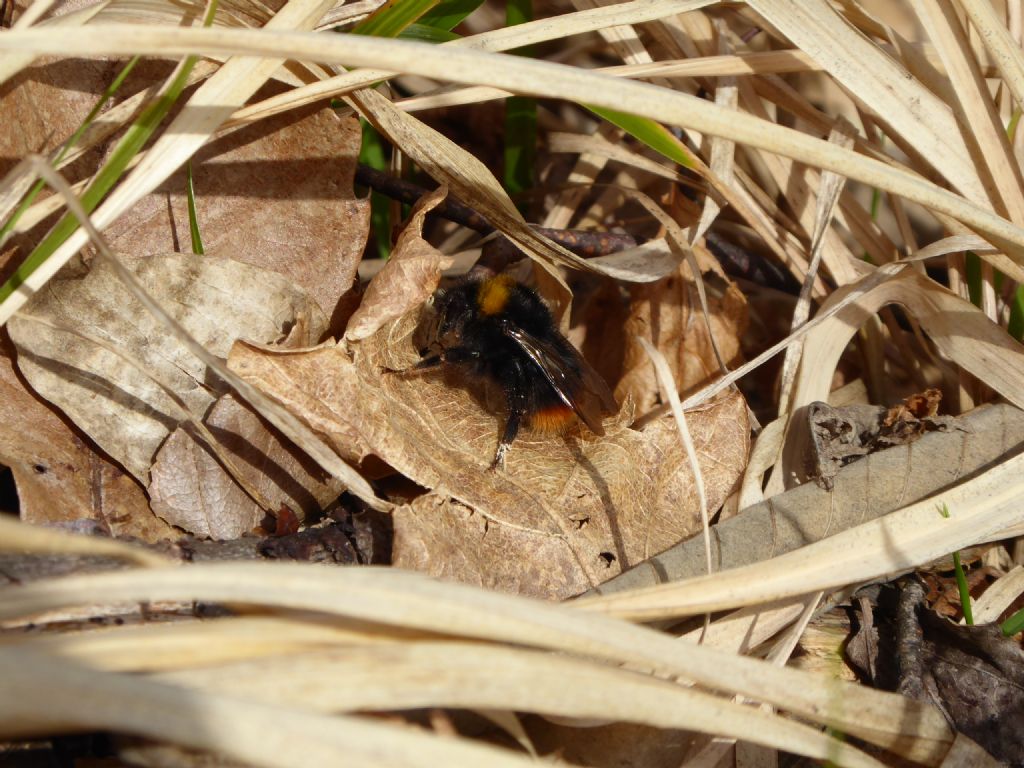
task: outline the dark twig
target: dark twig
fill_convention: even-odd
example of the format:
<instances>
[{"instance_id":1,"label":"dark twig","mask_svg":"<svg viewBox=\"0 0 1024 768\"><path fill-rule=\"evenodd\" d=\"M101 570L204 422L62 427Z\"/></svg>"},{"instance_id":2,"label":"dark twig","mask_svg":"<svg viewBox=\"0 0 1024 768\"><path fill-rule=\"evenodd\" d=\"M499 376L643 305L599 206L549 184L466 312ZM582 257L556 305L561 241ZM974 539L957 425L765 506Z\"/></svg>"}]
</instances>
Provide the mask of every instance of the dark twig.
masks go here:
<instances>
[{"instance_id":1,"label":"dark twig","mask_svg":"<svg viewBox=\"0 0 1024 768\"><path fill-rule=\"evenodd\" d=\"M614 253L634 247L638 244L637 239L629 235L593 231L534 227L536 231L583 258L587 258ZM416 184L392 176L361 164L356 169L355 179L358 184L368 187L394 200L411 205L431 191ZM483 235L492 234L496 230L482 215L457 200L450 197L433 209L432 214L469 228Z\"/></svg>"},{"instance_id":2,"label":"dark twig","mask_svg":"<svg viewBox=\"0 0 1024 768\"><path fill-rule=\"evenodd\" d=\"M799 284L792 275L777 264L738 246L712 231L708 231L705 236L708 249L717 259L727 274L748 280L753 283L790 293L799 292Z\"/></svg>"},{"instance_id":3,"label":"dark twig","mask_svg":"<svg viewBox=\"0 0 1024 768\"><path fill-rule=\"evenodd\" d=\"M799 287L788 272L757 254L744 250L710 231L706 236L707 247L719 261L727 274L791 293ZM555 229L536 226L536 231L583 258L591 258L618 252L634 247L643 241L629 235L585 230ZM431 190L401 179L359 163L355 175L356 182L399 202L412 205ZM450 196L449 197L430 213L469 228L483 235L493 234L496 230L481 214ZM489 245L484 260L490 268L497 270L520 257L518 249L504 237Z\"/></svg>"},{"instance_id":4,"label":"dark twig","mask_svg":"<svg viewBox=\"0 0 1024 768\"><path fill-rule=\"evenodd\" d=\"M355 179L356 183L374 190L398 202L413 205L430 191L420 186L375 169L360 163L356 168ZM494 231L494 227L480 214L450 196L434 209L431 213L485 235Z\"/></svg>"}]
</instances>

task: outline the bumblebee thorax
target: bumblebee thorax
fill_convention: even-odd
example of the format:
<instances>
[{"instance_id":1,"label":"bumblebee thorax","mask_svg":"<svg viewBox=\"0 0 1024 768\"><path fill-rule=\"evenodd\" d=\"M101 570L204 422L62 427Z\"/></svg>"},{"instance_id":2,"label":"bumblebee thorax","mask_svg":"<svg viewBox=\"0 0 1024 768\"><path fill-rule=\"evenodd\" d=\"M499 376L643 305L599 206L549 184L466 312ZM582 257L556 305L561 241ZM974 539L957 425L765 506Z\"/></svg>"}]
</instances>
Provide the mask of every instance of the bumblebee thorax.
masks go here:
<instances>
[{"instance_id":1,"label":"bumblebee thorax","mask_svg":"<svg viewBox=\"0 0 1024 768\"><path fill-rule=\"evenodd\" d=\"M479 284L477 296L477 308L481 314L489 316L497 315L505 311L516 285L515 280L509 275L503 274L487 279Z\"/></svg>"}]
</instances>

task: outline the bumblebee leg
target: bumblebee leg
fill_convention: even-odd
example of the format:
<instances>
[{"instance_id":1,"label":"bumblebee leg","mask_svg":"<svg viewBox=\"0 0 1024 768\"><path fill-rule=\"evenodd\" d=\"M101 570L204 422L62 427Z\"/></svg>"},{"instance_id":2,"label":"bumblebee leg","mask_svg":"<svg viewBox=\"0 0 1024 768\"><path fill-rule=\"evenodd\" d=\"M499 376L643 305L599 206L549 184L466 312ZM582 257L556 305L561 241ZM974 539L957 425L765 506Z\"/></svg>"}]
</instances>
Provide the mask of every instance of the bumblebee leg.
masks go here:
<instances>
[{"instance_id":1,"label":"bumblebee leg","mask_svg":"<svg viewBox=\"0 0 1024 768\"><path fill-rule=\"evenodd\" d=\"M440 355L434 354L423 358L415 364L410 367L402 369L397 369L385 367L380 370L384 375L392 375L411 376L421 371L429 369L438 365L442 362Z\"/></svg>"},{"instance_id":2,"label":"bumblebee leg","mask_svg":"<svg viewBox=\"0 0 1024 768\"><path fill-rule=\"evenodd\" d=\"M505 455L518 433L523 418L528 410L528 404L525 381L525 375L520 364L517 363L508 370L505 391L508 410L508 416L503 433L493 460L490 466L492 470L503 467Z\"/></svg>"},{"instance_id":3,"label":"bumblebee leg","mask_svg":"<svg viewBox=\"0 0 1024 768\"><path fill-rule=\"evenodd\" d=\"M446 363L457 364L473 362L479 359L481 353L468 347L450 347L443 350L439 356L441 361Z\"/></svg>"},{"instance_id":4,"label":"bumblebee leg","mask_svg":"<svg viewBox=\"0 0 1024 768\"><path fill-rule=\"evenodd\" d=\"M452 347L425 357L409 368L400 370L396 369L384 368L383 372L387 374L411 374L436 367L443 363L459 364L473 361L478 358L479 354L469 349L461 347Z\"/></svg>"},{"instance_id":5,"label":"bumblebee leg","mask_svg":"<svg viewBox=\"0 0 1024 768\"><path fill-rule=\"evenodd\" d=\"M422 370L431 368L441 364L443 361L440 354L433 354L423 358L413 366L413 370Z\"/></svg>"}]
</instances>

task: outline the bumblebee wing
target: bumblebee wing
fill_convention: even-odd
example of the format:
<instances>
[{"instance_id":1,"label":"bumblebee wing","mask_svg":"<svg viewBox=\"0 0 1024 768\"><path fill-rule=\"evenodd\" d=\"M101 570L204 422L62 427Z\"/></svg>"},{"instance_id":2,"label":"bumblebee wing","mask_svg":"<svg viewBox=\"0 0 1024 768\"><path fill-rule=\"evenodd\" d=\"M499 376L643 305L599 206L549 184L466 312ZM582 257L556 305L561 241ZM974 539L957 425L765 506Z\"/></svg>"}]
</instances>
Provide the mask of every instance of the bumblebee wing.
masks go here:
<instances>
[{"instance_id":1,"label":"bumblebee wing","mask_svg":"<svg viewBox=\"0 0 1024 768\"><path fill-rule=\"evenodd\" d=\"M573 358L571 366L565 359L566 352L516 326L507 323L503 325L503 332L518 344L541 370L561 400L579 416L591 431L598 435L603 435L602 416L618 411L615 399L603 378L569 345Z\"/></svg>"}]
</instances>

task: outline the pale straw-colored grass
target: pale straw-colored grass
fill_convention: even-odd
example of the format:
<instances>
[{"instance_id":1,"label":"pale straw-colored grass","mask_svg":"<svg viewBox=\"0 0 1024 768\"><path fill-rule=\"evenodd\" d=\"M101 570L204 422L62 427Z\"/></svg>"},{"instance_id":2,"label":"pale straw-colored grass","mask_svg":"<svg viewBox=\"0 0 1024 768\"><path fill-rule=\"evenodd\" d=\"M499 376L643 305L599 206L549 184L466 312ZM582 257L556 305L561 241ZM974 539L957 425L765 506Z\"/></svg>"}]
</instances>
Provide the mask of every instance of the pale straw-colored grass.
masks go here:
<instances>
[{"instance_id":1,"label":"pale straw-colored grass","mask_svg":"<svg viewBox=\"0 0 1024 768\"><path fill-rule=\"evenodd\" d=\"M1024 56L986 0L958 0L988 48L977 51L945 2L912 4L932 40L926 44L868 37L887 30L850 0L843 4L858 31L825 0L750 0L742 10L769 35L785 35L788 50L759 51L732 37L728 46L704 47L714 25L698 12L712 1L644 0L581 10L440 46L312 31L329 15L345 16L330 0L291 0L260 29L241 28L241 12L199 29L203 4L149 0L44 19L48 4L38 1L0 41L0 81L8 80L41 56L207 56L184 106L90 218L98 234L169 177L204 144L224 131L331 96L345 97L407 156L475 205L540 263L608 271L623 279L650 279L649 269L587 264L530 230L490 171L478 159L420 121L412 111L443 103L475 103L517 92L633 113L680 129L696 142L711 138L704 178L818 301L831 292L816 268L841 287L814 313L775 348L683 401L692 408L788 347L793 380L782 415L827 395L842 350L862 324L886 304L900 303L942 356L1015 404L1024 406L1024 367L1019 346L991 321L1006 309L989 283L983 312L923 277L919 263L971 249L1011 279L1024 280L1024 196L1014 146L1006 139L1007 102L991 98L993 75L1018 110L1024 98ZM839 589L920 566L951 551L1022 530L1020 458L1009 460L945 494L774 560L684 583L555 606L388 570L252 564L165 567L125 546L4 524L4 549L89 553L144 561L150 568L50 580L0 591L0 619L14 627L50 611L109 603L199 600L229 604L241 615L199 623L129 627L51 636L8 634L0 648L0 737L10 739L75 730L121 731L213 751L255 765L526 765L529 758L495 747L362 716L362 711L441 707L522 712L700 731L851 766L879 766L881 760L821 732L823 724L927 765L939 765L955 736L937 710L888 694L748 658L737 652L751 636L748 608L712 624L701 647L629 622L774 603L757 623L757 639L768 640L802 615L808 592ZM600 30L625 64L605 70L500 53L538 41L573 40ZM660 162L660 177L678 174L663 158L593 138L555 137L558 150L600 155L632 183ZM776 73L814 75L865 119L852 143L828 140L837 118L792 89ZM89 241L81 228L0 306L3 322ZM886 192L897 227L883 232L852 196L850 181ZM436 83L397 105L369 86L402 73ZM680 50L670 61L654 61L631 25L646 23ZM776 460L786 423L768 429L776 443L755 447L758 477ZM686 259L688 233L666 221L670 239L657 253ZM108 124L85 141L90 146L130 119L134 104L107 113ZM252 95L272 77L294 87L279 96L252 104ZM946 228L947 240L918 243L920 217ZM0 190L7 211L28 177L12 173ZM799 720L736 703L735 694L796 715ZM32 223L63 204L55 195L27 214ZM714 100L693 97L696 79L716 91ZM352 471L321 454L317 460L336 475ZM718 202L706 206L701 228L718 218ZM807 249L818 222L820 262ZM1023 587L1015 574L997 600ZM780 110L798 117L795 129L778 121ZM631 192L605 189L602 201Z\"/></svg>"}]
</instances>

